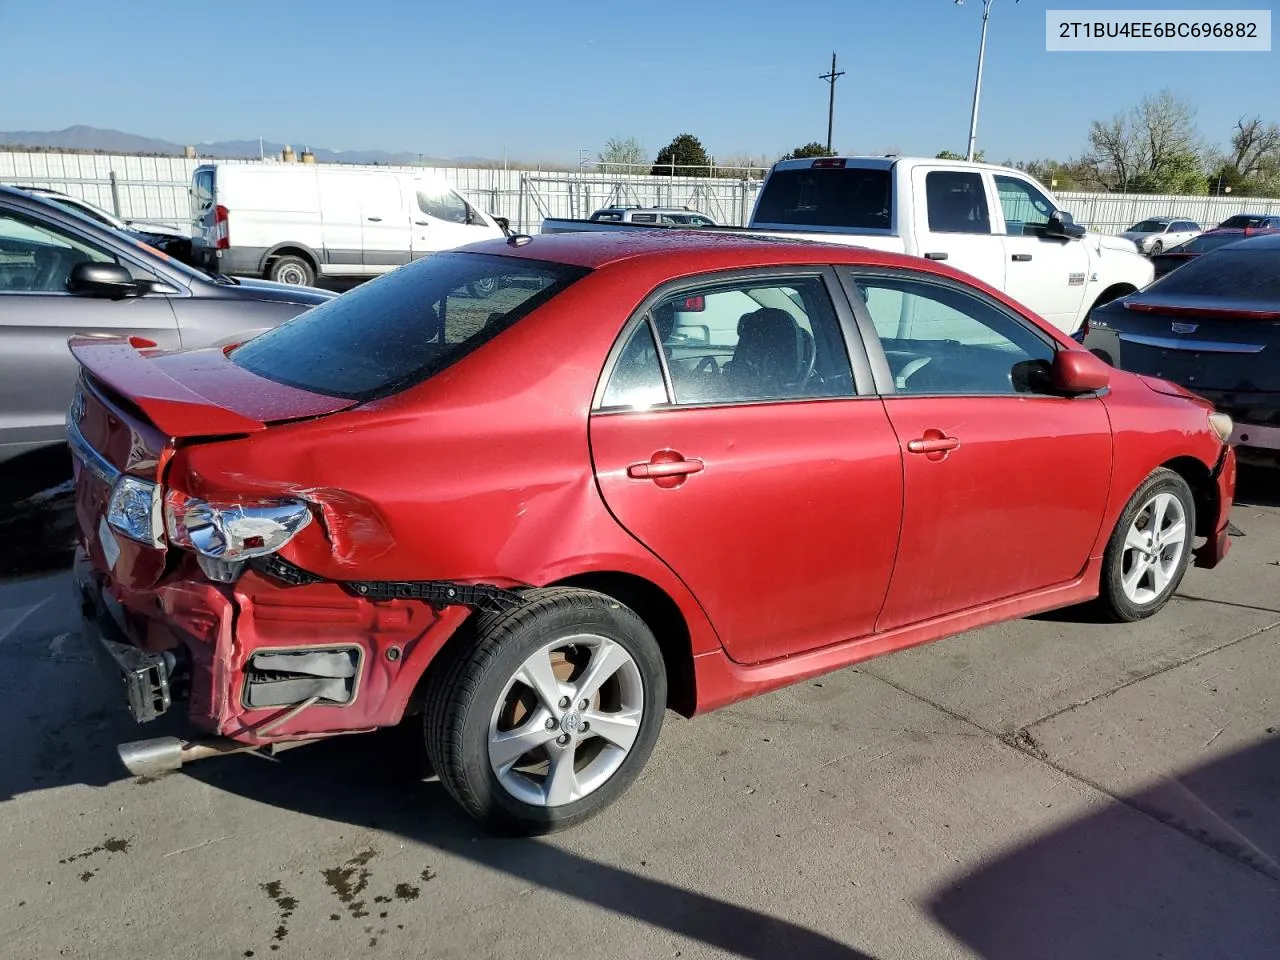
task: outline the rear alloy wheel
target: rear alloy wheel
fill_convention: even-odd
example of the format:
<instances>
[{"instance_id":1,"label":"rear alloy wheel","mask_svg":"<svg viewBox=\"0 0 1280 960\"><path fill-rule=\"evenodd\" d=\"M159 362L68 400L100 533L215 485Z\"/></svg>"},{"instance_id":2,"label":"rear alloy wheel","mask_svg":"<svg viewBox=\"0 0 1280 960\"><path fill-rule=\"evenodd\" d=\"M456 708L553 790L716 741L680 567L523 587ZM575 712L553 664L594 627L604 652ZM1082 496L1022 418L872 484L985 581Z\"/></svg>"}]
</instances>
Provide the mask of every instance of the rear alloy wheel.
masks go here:
<instances>
[{"instance_id":1,"label":"rear alloy wheel","mask_svg":"<svg viewBox=\"0 0 1280 960\"><path fill-rule=\"evenodd\" d=\"M1151 616L1165 605L1177 589L1190 562L1195 523L1195 509L1191 490L1181 476L1164 468L1154 471L1133 496L1119 520L1106 549L1102 574L1100 602L1115 619L1130 622Z\"/></svg>"},{"instance_id":2,"label":"rear alloy wheel","mask_svg":"<svg viewBox=\"0 0 1280 960\"><path fill-rule=\"evenodd\" d=\"M654 748L666 703L666 678L660 651L650 631L635 613L605 595L585 590L555 588L528 592L528 602L512 611L480 617L464 646L431 675L427 693L426 746L434 768L449 793L473 816L491 828L506 833L535 834L564 828L592 816L619 796L636 777Z\"/></svg>"},{"instance_id":3,"label":"rear alloy wheel","mask_svg":"<svg viewBox=\"0 0 1280 960\"><path fill-rule=\"evenodd\" d=\"M1163 249L1163 244L1161 240L1156 240L1152 245L1150 252L1151 257L1161 254Z\"/></svg>"},{"instance_id":4,"label":"rear alloy wheel","mask_svg":"<svg viewBox=\"0 0 1280 960\"><path fill-rule=\"evenodd\" d=\"M268 279L278 282L294 285L310 286L314 284L315 274L310 264L302 258L294 255L285 255L275 259L270 268Z\"/></svg>"}]
</instances>

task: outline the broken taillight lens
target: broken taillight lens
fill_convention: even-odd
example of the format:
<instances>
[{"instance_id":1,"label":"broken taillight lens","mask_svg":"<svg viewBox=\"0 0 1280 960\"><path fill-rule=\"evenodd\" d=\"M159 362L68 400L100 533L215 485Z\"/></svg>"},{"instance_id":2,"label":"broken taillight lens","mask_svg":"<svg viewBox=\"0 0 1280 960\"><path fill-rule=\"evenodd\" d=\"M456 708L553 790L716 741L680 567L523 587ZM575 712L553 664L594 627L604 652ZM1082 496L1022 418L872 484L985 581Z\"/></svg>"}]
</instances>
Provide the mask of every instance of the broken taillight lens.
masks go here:
<instances>
[{"instance_id":1,"label":"broken taillight lens","mask_svg":"<svg viewBox=\"0 0 1280 960\"><path fill-rule=\"evenodd\" d=\"M294 499L285 499L244 503L210 502L171 490L166 496L164 505L165 525L170 543L193 550L203 557L232 563L275 553L286 544L312 520L307 502Z\"/></svg>"}]
</instances>

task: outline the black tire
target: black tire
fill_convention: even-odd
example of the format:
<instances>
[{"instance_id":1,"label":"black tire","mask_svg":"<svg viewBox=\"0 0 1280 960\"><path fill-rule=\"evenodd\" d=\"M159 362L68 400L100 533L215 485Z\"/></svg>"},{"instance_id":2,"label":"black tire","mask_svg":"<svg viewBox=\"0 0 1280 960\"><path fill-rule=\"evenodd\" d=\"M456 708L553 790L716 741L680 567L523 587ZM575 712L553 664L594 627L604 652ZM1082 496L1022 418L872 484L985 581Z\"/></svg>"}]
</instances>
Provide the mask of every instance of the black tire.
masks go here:
<instances>
[{"instance_id":1,"label":"black tire","mask_svg":"<svg viewBox=\"0 0 1280 960\"><path fill-rule=\"evenodd\" d=\"M1119 518L1106 547L1101 575L1099 605L1105 615L1118 622L1132 622L1152 616L1165 606L1176 592L1191 560L1195 525L1195 504L1191 489L1180 475L1166 468L1159 468L1150 475L1132 496ZM1159 493L1170 493L1179 500L1184 514L1185 530L1181 557L1163 590L1149 602L1137 603L1126 594L1123 585L1125 570L1125 542L1129 529L1145 506Z\"/></svg>"},{"instance_id":2,"label":"black tire","mask_svg":"<svg viewBox=\"0 0 1280 960\"><path fill-rule=\"evenodd\" d=\"M315 282L315 271L309 262L300 256L292 255L283 255L274 259L268 271L268 279L278 282L304 286L312 286Z\"/></svg>"},{"instance_id":3,"label":"black tire","mask_svg":"<svg viewBox=\"0 0 1280 960\"><path fill-rule=\"evenodd\" d=\"M523 605L504 613L479 615L433 667L427 681L424 717L425 744L431 764L448 793L472 816L494 832L518 835L536 835L564 829L593 816L620 796L637 776L650 756L659 734L667 700L667 681L661 652L649 628L633 611L604 594L573 588L546 588L527 591ZM489 725L508 682L535 651L555 639L585 633L600 635L622 646L637 666L644 690L639 729L628 754L609 779L580 799L557 806L541 806L518 799L502 785L489 760Z\"/></svg>"}]
</instances>

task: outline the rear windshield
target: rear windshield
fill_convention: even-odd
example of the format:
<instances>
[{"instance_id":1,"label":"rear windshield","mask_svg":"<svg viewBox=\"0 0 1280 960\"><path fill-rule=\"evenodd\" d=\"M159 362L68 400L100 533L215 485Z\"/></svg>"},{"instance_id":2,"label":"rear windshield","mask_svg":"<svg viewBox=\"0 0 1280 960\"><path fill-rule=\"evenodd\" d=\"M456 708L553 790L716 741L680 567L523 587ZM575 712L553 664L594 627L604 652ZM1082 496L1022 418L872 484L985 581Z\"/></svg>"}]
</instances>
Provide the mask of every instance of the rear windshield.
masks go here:
<instances>
[{"instance_id":1,"label":"rear windshield","mask_svg":"<svg viewBox=\"0 0 1280 960\"><path fill-rule=\"evenodd\" d=\"M1266 217L1258 215L1235 215L1222 222L1218 227L1225 228L1232 228L1236 229L1255 228L1261 226Z\"/></svg>"},{"instance_id":2,"label":"rear windshield","mask_svg":"<svg viewBox=\"0 0 1280 960\"><path fill-rule=\"evenodd\" d=\"M1217 235L1211 234L1202 235L1174 248L1170 252L1203 254L1228 244L1244 240L1244 235L1233 233Z\"/></svg>"},{"instance_id":3,"label":"rear windshield","mask_svg":"<svg viewBox=\"0 0 1280 960\"><path fill-rule=\"evenodd\" d=\"M424 258L356 288L301 315L230 352L231 361L258 376L320 394L363 401L394 394L445 369L553 297L588 272L585 268L510 257L463 253L447 253Z\"/></svg>"},{"instance_id":4,"label":"rear windshield","mask_svg":"<svg viewBox=\"0 0 1280 960\"><path fill-rule=\"evenodd\" d=\"M890 228L892 195L890 172L884 169L840 168L774 170L766 181L754 217L755 223L885 230Z\"/></svg>"},{"instance_id":5,"label":"rear windshield","mask_svg":"<svg viewBox=\"0 0 1280 960\"><path fill-rule=\"evenodd\" d=\"M1226 249L1208 256L1199 257L1160 278L1148 287L1147 291L1164 295L1179 294L1240 300L1270 301L1280 306L1280 250L1250 249Z\"/></svg>"}]
</instances>

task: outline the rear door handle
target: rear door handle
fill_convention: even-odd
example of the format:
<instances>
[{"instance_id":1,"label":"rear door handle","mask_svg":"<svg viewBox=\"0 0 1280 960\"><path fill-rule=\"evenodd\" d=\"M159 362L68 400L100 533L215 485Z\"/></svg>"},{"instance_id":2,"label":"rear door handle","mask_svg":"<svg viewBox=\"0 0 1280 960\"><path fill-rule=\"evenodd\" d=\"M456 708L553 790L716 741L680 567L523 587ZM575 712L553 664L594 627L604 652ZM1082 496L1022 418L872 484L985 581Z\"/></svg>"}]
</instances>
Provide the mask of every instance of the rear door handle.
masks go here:
<instances>
[{"instance_id":1,"label":"rear door handle","mask_svg":"<svg viewBox=\"0 0 1280 960\"><path fill-rule=\"evenodd\" d=\"M664 488L673 488L682 485L690 475L702 472L705 466L702 460L685 458L680 453L670 450L662 450L653 454L649 461L630 464L627 469L627 476L633 479L650 479L658 486Z\"/></svg>"},{"instance_id":2,"label":"rear door handle","mask_svg":"<svg viewBox=\"0 0 1280 960\"><path fill-rule=\"evenodd\" d=\"M924 255L925 258L931 260L940 261L947 260L950 255L946 252L926 252Z\"/></svg>"},{"instance_id":3,"label":"rear door handle","mask_svg":"<svg viewBox=\"0 0 1280 960\"><path fill-rule=\"evenodd\" d=\"M382 218L377 216L371 216L366 219L372 222L381 222Z\"/></svg>"},{"instance_id":4,"label":"rear door handle","mask_svg":"<svg viewBox=\"0 0 1280 960\"><path fill-rule=\"evenodd\" d=\"M1011 258L1013 262L1030 262L1033 258L1032 254L1018 253L1014 253Z\"/></svg>"}]
</instances>

